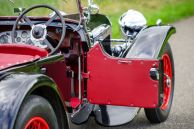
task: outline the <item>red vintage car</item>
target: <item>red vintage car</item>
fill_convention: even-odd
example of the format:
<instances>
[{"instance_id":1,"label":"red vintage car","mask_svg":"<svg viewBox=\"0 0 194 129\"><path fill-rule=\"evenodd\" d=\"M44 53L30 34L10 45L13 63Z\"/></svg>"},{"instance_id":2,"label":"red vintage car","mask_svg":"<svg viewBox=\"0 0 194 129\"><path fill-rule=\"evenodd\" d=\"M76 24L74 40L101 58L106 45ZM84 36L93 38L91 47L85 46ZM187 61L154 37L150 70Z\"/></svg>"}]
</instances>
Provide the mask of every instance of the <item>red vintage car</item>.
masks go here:
<instances>
[{"instance_id":1,"label":"red vintage car","mask_svg":"<svg viewBox=\"0 0 194 129\"><path fill-rule=\"evenodd\" d=\"M120 17L119 22L123 36L121 39L113 39L111 35L111 22L106 16L98 13L99 7L90 0L87 7L83 8L80 0L75 0L78 13L72 14L68 14L48 5L36 5L24 10L20 8L14 10L21 11L19 16L0 17L0 129L64 129L71 128L69 123L80 124L84 123L92 114L101 125L110 126L122 125L132 120L137 114L140 108L144 108L146 116L151 123L159 123L164 121L168 118L173 100L174 84L174 65L172 52L168 40L171 35L175 33L175 27L168 25L163 25L159 22L153 26L148 26L144 17L140 12L133 10L129 10ZM27 15L33 10L41 9L54 11L49 16L35 17Z\"/></svg>"}]
</instances>

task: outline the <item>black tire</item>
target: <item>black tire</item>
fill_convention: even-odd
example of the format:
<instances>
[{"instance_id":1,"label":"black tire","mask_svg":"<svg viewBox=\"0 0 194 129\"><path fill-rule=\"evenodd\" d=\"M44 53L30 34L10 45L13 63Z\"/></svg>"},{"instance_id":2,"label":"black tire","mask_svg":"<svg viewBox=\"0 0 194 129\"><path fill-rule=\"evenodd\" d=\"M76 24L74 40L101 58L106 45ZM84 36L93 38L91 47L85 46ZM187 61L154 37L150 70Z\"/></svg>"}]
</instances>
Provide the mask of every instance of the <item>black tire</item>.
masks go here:
<instances>
[{"instance_id":1,"label":"black tire","mask_svg":"<svg viewBox=\"0 0 194 129\"><path fill-rule=\"evenodd\" d=\"M169 56L171 63L172 74L171 87L170 96L168 104L165 110L161 107L153 109L146 108L144 109L147 119L152 123L159 123L163 122L168 118L171 108L173 100L174 90L174 79L175 81L174 74L174 62L172 53L171 48L169 44L167 44L164 49L161 55L162 56L158 58L160 58L164 55L162 54L167 54Z\"/></svg>"},{"instance_id":2,"label":"black tire","mask_svg":"<svg viewBox=\"0 0 194 129\"><path fill-rule=\"evenodd\" d=\"M25 129L26 125L34 118L36 118L38 117L43 119L48 125L50 129L59 129L58 126L57 119L54 111L52 107L48 101L42 97L34 95L30 95L32 96L27 97L25 101L23 103L18 114L15 124L15 129Z\"/></svg>"}]
</instances>

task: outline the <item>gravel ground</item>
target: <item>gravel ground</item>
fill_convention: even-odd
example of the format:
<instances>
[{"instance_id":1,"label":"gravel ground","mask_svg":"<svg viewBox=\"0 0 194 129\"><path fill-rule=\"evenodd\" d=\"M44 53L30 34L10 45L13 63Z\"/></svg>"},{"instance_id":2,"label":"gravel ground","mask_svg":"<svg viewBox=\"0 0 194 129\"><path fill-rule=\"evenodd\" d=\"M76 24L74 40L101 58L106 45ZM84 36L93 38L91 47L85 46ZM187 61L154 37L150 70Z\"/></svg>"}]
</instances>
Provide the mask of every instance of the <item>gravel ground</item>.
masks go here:
<instances>
[{"instance_id":1,"label":"gravel ground","mask_svg":"<svg viewBox=\"0 0 194 129\"><path fill-rule=\"evenodd\" d=\"M175 66L175 89L174 100L171 112L169 117L167 121L163 123L159 124L150 124L145 115L143 109L141 111L133 121L125 125L117 127L104 127L99 125L95 122L94 118L90 118L88 122L82 125L73 127L71 128L88 129L142 129L147 129L145 128L154 129L188 129L194 129L194 72L194 21L194 17L192 17L185 20L175 23L174 26L176 27L177 31L176 35L173 36L170 40L170 42L174 56Z\"/></svg>"}]
</instances>

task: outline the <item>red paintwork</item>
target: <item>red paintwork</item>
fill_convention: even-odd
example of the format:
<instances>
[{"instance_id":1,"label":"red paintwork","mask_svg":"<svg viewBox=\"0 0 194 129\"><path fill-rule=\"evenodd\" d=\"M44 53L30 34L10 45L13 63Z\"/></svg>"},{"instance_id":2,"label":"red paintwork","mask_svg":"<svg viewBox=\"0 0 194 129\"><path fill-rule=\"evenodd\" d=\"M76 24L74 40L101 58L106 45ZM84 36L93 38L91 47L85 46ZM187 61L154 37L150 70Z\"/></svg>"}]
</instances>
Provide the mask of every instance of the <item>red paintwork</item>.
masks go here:
<instances>
[{"instance_id":1,"label":"red paintwork","mask_svg":"<svg viewBox=\"0 0 194 129\"><path fill-rule=\"evenodd\" d=\"M62 61L58 62L50 64L45 65L44 67L47 69L46 74L54 80L55 80L56 83L58 87L57 87L60 92L61 97L65 103L65 101L68 101L69 103L71 96L71 82L70 78L67 78L66 74L67 68L66 63L65 61ZM66 106L65 104L64 106Z\"/></svg>"},{"instance_id":2,"label":"red paintwork","mask_svg":"<svg viewBox=\"0 0 194 129\"><path fill-rule=\"evenodd\" d=\"M64 105L65 107L71 105L71 78L68 78L67 75L67 67L69 67L73 72L74 70L74 86L75 96L78 96L78 73L78 64L77 59L78 61L77 52L78 51L77 44L79 42L74 42L74 46L72 50L70 50L69 57L67 58L63 61L53 63L44 65L45 68L47 69L46 74L54 80L55 80L56 83L58 87L56 88L58 88L63 101L65 102L63 103L68 105ZM68 44L68 40L66 40L65 39L64 44ZM69 36L68 34L67 37Z\"/></svg>"},{"instance_id":3,"label":"red paintwork","mask_svg":"<svg viewBox=\"0 0 194 129\"><path fill-rule=\"evenodd\" d=\"M164 92L163 103L161 107L162 110L166 110L168 106L171 94L170 94L171 92L172 82L169 88L168 85L167 87L166 80L167 79L164 75L164 84L163 82L164 86ZM163 63L164 74L168 75L172 81L172 67L170 58L168 54L164 54L162 57Z\"/></svg>"},{"instance_id":4,"label":"red paintwork","mask_svg":"<svg viewBox=\"0 0 194 129\"><path fill-rule=\"evenodd\" d=\"M39 48L34 46L23 44L3 44L5 45L0 45L0 70L6 68L16 65L33 61L39 58L44 57L48 55L48 52L44 49Z\"/></svg>"},{"instance_id":5,"label":"red paintwork","mask_svg":"<svg viewBox=\"0 0 194 129\"><path fill-rule=\"evenodd\" d=\"M48 123L46 122L47 121L40 117L34 117L30 119L25 126L24 129L50 129Z\"/></svg>"},{"instance_id":6,"label":"red paintwork","mask_svg":"<svg viewBox=\"0 0 194 129\"><path fill-rule=\"evenodd\" d=\"M78 98L71 98L71 99L70 103L71 107L75 109L76 108L81 104L81 100Z\"/></svg>"},{"instance_id":7,"label":"red paintwork","mask_svg":"<svg viewBox=\"0 0 194 129\"><path fill-rule=\"evenodd\" d=\"M159 66L159 61L157 60L130 59L114 58L109 56L104 53L100 45L101 44L96 44L88 53L88 70L90 73L90 77L88 80L88 87L87 92L89 101L94 104L117 105L122 106L126 106L145 107L154 108L158 106L158 102L159 82L151 79L150 76L150 70L155 64L155 67Z\"/></svg>"}]
</instances>

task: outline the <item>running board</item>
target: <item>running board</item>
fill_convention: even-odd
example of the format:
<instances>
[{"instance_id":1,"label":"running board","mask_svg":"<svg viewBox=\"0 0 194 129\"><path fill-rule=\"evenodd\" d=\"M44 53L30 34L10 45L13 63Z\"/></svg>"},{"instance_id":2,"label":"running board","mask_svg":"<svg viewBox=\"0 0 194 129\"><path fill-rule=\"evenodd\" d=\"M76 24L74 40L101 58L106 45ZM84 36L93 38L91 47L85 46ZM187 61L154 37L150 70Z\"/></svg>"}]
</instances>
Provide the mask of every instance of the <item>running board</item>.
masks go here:
<instances>
[{"instance_id":1,"label":"running board","mask_svg":"<svg viewBox=\"0 0 194 129\"><path fill-rule=\"evenodd\" d=\"M76 111L71 115L71 121L75 124L80 124L87 121L92 111L93 111L94 105L93 105L89 103L84 103L86 104L82 105L82 107Z\"/></svg>"}]
</instances>

